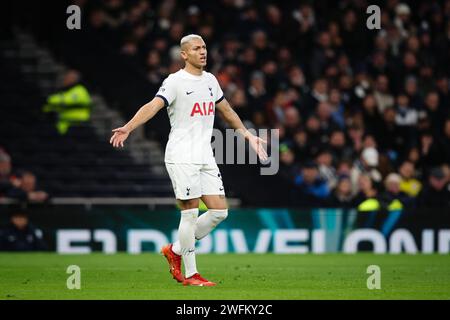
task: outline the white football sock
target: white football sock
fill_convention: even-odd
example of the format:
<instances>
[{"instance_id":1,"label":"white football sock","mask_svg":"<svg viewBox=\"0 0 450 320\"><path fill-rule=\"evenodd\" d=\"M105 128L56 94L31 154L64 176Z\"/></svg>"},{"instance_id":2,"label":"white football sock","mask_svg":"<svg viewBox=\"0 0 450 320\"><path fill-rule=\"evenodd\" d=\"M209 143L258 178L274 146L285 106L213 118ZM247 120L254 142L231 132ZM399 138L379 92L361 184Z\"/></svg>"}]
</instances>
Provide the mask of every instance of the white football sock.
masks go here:
<instances>
[{"instance_id":1,"label":"white football sock","mask_svg":"<svg viewBox=\"0 0 450 320\"><path fill-rule=\"evenodd\" d=\"M211 209L206 212L199 217L198 218L196 223L195 236L196 239L199 240L203 238L207 235L222 221L227 217L228 213L228 209ZM179 239L173 244L172 249L173 252L181 256L181 247Z\"/></svg>"},{"instance_id":2,"label":"white football sock","mask_svg":"<svg viewBox=\"0 0 450 320\"><path fill-rule=\"evenodd\" d=\"M198 241L203 238L207 235L222 221L227 217L228 213L228 209L210 209L199 217L197 220L195 233L195 237Z\"/></svg>"},{"instance_id":3,"label":"white football sock","mask_svg":"<svg viewBox=\"0 0 450 320\"><path fill-rule=\"evenodd\" d=\"M198 215L198 207L193 209L183 210L181 212L181 217L178 232L179 241L180 245L180 252L183 257L183 260L185 268L185 274L186 278L187 278L197 273L195 255L195 227Z\"/></svg>"},{"instance_id":4,"label":"white football sock","mask_svg":"<svg viewBox=\"0 0 450 320\"><path fill-rule=\"evenodd\" d=\"M181 247L180 242L178 239L177 241L173 243L172 250L175 254L180 255L181 255Z\"/></svg>"}]
</instances>

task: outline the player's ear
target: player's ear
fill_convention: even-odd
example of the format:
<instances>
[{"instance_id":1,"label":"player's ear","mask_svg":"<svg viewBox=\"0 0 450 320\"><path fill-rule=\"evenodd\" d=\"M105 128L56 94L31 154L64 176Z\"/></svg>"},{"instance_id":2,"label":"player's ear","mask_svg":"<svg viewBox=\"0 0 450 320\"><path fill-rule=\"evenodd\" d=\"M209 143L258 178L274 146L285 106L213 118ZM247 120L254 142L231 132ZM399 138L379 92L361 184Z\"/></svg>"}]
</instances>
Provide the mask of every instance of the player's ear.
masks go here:
<instances>
[{"instance_id":1,"label":"player's ear","mask_svg":"<svg viewBox=\"0 0 450 320\"><path fill-rule=\"evenodd\" d=\"M183 60L187 60L187 55L186 51L182 50L181 49L180 54Z\"/></svg>"}]
</instances>

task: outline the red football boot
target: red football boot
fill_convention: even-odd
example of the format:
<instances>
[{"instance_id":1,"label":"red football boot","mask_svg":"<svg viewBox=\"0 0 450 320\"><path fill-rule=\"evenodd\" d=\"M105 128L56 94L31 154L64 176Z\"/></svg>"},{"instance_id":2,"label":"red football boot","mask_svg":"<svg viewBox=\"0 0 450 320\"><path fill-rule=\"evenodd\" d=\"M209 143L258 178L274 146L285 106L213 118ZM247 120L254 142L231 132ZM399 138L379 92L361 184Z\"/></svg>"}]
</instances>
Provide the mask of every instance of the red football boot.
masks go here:
<instances>
[{"instance_id":1,"label":"red football boot","mask_svg":"<svg viewBox=\"0 0 450 320\"><path fill-rule=\"evenodd\" d=\"M169 264L170 269L169 270L175 280L180 283L184 281L185 279L182 272L181 267L181 262L182 256L177 254L173 252L172 248L173 244L169 244L167 245L162 247L161 252L166 258Z\"/></svg>"},{"instance_id":2,"label":"red football boot","mask_svg":"<svg viewBox=\"0 0 450 320\"><path fill-rule=\"evenodd\" d=\"M200 276L201 275L197 273L192 276L188 278L187 278L183 281L183 285L188 286L186 285L197 286L214 286L217 284L206 279Z\"/></svg>"}]
</instances>

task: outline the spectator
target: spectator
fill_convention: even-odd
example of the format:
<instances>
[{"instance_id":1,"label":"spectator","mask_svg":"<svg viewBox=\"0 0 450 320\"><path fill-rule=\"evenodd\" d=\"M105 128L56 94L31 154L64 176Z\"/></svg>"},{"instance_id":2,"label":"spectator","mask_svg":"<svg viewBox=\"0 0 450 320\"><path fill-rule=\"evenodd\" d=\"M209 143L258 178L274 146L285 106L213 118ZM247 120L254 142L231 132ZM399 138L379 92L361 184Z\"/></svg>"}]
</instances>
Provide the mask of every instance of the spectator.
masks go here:
<instances>
[{"instance_id":1,"label":"spectator","mask_svg":"<svg viewBox=\"0 0 450 320\"><path fill-rule=\"evenodd\" d=\"M368 94L363 100L362 106L363 108L362 112L363 116L364 123L366 128L366 132L374 135L378 137L383 124L383 120L379 113L376 100L372 94Z\"/></svg>"},{"instance_id":2,"label":"spectator","mask_svg":"<svg viewBox=\"0 0 450 320\"><path fill-rule=\"evenodd\" d=\"M307 119L306 124L306 133L307 133L310 150L310 155L316 154L319 150L323 143L326 142L327 136L322 132L319 119L314 114Z\"/></svg>"},{"instance_id":3,"label":"spectator","mask_svg":"<svg viewBox=\"0 0 450 320\"><path fill-rule=\"evenodd\" d=\"M401 176L400 190L406 194L411 197L416 197L422 189L422 183L414 177L416 176L414 164L410 161L404 161L399 168L399 172Z\"/></svg>"},{"instance_id":4,"label":"spectator","mask_svg":"<svg viewBox=\"0 0 450 320\"><path fill-rule=\"evenodd\" d=\"M413 147L409 149L406 154L406 160L409 161L414 164L415 168L420 167L420 152L418 147Z\"/></svg>"},{"instance_id":5,"label":"spectator","mask_svg":"<svg viewBox=\"0 0 450 320\"><path fill-rule=\"evenodd\" d=\"M397 105L396 116L395 121L396 119L396 124L400 126L405 126L412 127L417 125L418 119L418 114L416 110L410 107L409 102L409 97L405 94L401 93L403 94L398 95L397 98Z\"/></svg>"},{"instance_id":6,"label":"spectator","mask_svg":"<svg viewBox=\"0 0 450 320\"><path fill-rule=\"evenodd\" d=\"M0 150L0 196L8 198L18 199L25 200L26 198L26 194L20 187L20 182L12 173L12 168L11 159L9 155L4 151Z\"/></svg>"},{"instance_id":7,"label":"spectator","mask_svg":"<svg viewBox=\"0 0 450 320\"><path fill-rule=\"evenodd\" d=\"M379 156L378 151L374 148L365 148L361 153L360 158L355 161L352 169L351 174L352 188L354 193L358 192L357 191L357 187L360 175L363 174L368 175L374 182L379 183L381 182L382 178L381 174L379 172L376 167L378 166L379 162Z\"/></svg>"},{"instance_id":8,"label":"spectator","mask_svg":"<svg viewBox=\"0 0 450 320\"><path fill-rule=\"evenodd\" d=\"M352 144L352 148L354 152L358 154L358 153L362 152L364 146L363 145L364 129L359 125L356 124L348 128L348 135Z\"/></svg>"},{"instance_id":9,"label":"spectator","mask_svg":"<svg viewBox=\"0 0 450 320\"><path fill-rule=\"evenodd\" d=\"M327 102L320 102L317 106L316 111L316 115L320 122L320 126L321 130L324 134L328 136L330 135L332 131L339 129L339 125L336 123L332 117L332 110L330 104Z\"/></svg>"},{"instance_id":10,"label":"spectator","mask_svg":"<svg viewBox=\"0 0 450 320\"><path fill-rule=\"evenodd\" d=\"M407 38L409 34L411 26L410 17L411 11L408 5L404 3L400 3L396 6L395 11L396 15L394 20L394 24L398 30L401 37L403 38Z\"/></svg>"},{"instance_id":11,"label":"spectator","mask_svg":"<svg viewBox=\"0 0 450 320\"><path fill-rule=\"evenodd\" d=\"M414 110L420 110L423 106L423 100L419 92L419 88L417 78L412 76L411 76L406 79L405 88L405 92L407 95L409 99L410 105Z\"/></svg>"},{"instance_id":12,"label":"spectator","mask_svg":"<svg viewBox=\"0 0 450 320\"><path fill-rule=\"evenodd\" d=\"M296 49L296 53L302 58L305 59L309 57L311 53L311 49L313 46L314 37L316 30L316 17L314 9L309 3L304 3L300 5L299 9L293 11L291 18L288 23L288 27L287 38L288 44L292 47ZM288 32L293 31L295 32Z\"/></svg>"},{"instance_id":13,"label":"spectator","mask_svg":"<svg viewBox=\"0 0 450 320\"><path fill-rule=\"evenodd\" d=\"M300 127L301 121L300 115L297 109L293 107L289 107L284 110L284 126L286 129L286 133L288 138L292 140L293 136L298 128Z\"/></svg>"},{"instance_id":14,"label":"spectator","mask_svg":"<svg viewBox=\"0 0 450 320\"><path fill-rule=\"evenodd\" d=\"M126 14L123 10L123 1L121 0L113 0L105 2L104 3L105 21L109 27L114 29L119 27L124 22L126 18Z\"/></svg>"},{"instance_id":15,"label":"spectator","mask_svg":"<svg viewBox=\"0 0 450 320\"><path fill-rule=\"evenodd\" d=\"M385 179L385 190L380 196L380 201L383 207L388 209L389 211L402 209L406 206L410 205L411 201L407 194L401 191L400 187L401 179L400 175L394 173L390 173Z\"/></svg>"},{"instance_id":16,"label":"spectator","mask_svg":"<svg viewBox=\"0 0 450 320\"><path fill-rule=\"evenodd\" d=\"M357 205L354 200L354 196L352 192L352 188L351 181L349 176L343 176L339 177L337 184L332 193L330 197L328 205L331 207L342 208L353 208Z\"/></svg>"},{"instance_id":17,"label":"spectator","mask_svg":"<svg viewBox=\"0 0 450 320\"><path fill-rule=\"evenodd\" d=\"M443 121L445 119L445 115L440 107L440 100L439 96L437 92L432 91L427 94L425 98L425 111L428 118L431 122L432 129L434 130L434 134L437 135L441 133L440 131L442 127Z\"/></svg>"},{"instance_id":18,"label":"spectator","mask_svg":"<svg viewBox=\"0 0 450 320\"><path fill-rule=\"evenodd\" d=\"M36 176L32 173L28 171L25 171L11 176L11 181L13 181L13 185L16 186L15 191L10 191L10 197L19 199L23 201L36 202L43 202L48 200L49 196L47 192L41 190L37 190Z\"/></svg>"},{"instance_id":19,"label":"spectator","mask_svg":"<svg viewBox=\"0 0 450 320\"><path fill-rule=\"evenodd\" d=\"M253 123L251 122L252 116L250 108L248 107L247 98L245 94L244 90L237 88L231 95L230 99L230 103L233 105L236 112L242 120L246 126L251 128L254 127Z\"/></svg>"},{"instance_id":20,"label":"spectator","mask_svg":"<svg viewBox=\"0 0 450 320\"><path fill-rule=\"evenodd\" d=\"M329 190L326 182L320 177L318 169L315 163L311 162L306 162L301 170L301 173L295 177L296 195L295 193L294 204L299 205L305 207L314 207L320 206L326 204L326 200L329 194Z\"/></svg>"},{"instance_id":21,"label":"spectator","mask_svg":"<svg viewBox=\"0 0 450 320\"><path fill-rule=\"evenodd\" d=\"M436 167L431 170L428 180L428 183L424 187L418 196L417 203L419 207L428 208L448 208L450 205L450 192L448 184L448 178L441 167Z\"/></svg>"},{"instance_id":22,"label":"spectator","mask_svg":"<svg viewBox=\"0 0 450 320\"><path fill-rule=\"evenodd\" d=\"M295 88L303 95L307 94L306 93L309 89L306 83L306 81L305 76L303 71L299 66L295 65L289 68L289 83L291 87Z\"/></svg>"},{"instance_id":23,"label":"spectator","mask_svg":"<svg viewBox=\"0 0 450 320\"><path fill-rule=\"evenodd\" d=\"M70 127L76 124L88 121L90 119L91 105L92 104L90 95L85 86L80 83L81 78L79 72L73 70L69 70L64 75L62 83L62 87L60 91L51 95L47 98L47 102L43 109L44 112L56 112L58 119L56 126L59 133L63 135L66 134Z\"/></svg>"},{"instance_id":24,"label":"spectator","mask_svg":"<svg viewBox=\"0 0 450 320\"><path fill-rule=\"evenodd\" d=\"M439 100L443 109L445 109L445 106L449 106L450 104L450 87L448 77L443 72L439 72L437 76L436 83L436 89L439 95ZM450 114L448 109L447 107L446 117L450 116Z\"/></svg>"},{"instance_id":25,"label":"spectator","mask_svg":"<svg viewBox=\"0 0 450 320\"><path fill-rule=\"evenodd\" d=\"M386 108L390 108L394 106L394 98L391 93L390 95L389 84L389 80L387 76L382 74L377 77L376 82L374 94L374 98L376 99L378 108L379 108L379 112L382 114Z\"/></svg>"},{"instance_id":26,"label":"spectator","mask_svg":"<svg viewBox=\"0 0 450 320\"><path fill-rule=\"evenodd\" d=\"M48 195L45 191L36 191L36 178L34 174L27 171L13 175L12 171L11 158L6 152L0 149L0 196L16 199L24 201L41 202L48 199Z\"/></svg>"},{"instance_id":27,"label":"spectator","mask_svg":"<svg viewBox=\"0 0 450 320\"><path fill-rule=\"evenodd\" d=\"M335 88L330 90L329 104L331 108L331 116L333 120L339 127L339 129L344 129L345 127L345 119L344 115L345 107L341 100L341 95L339 90Z\"/></svg>"},{"instance_id":28,"label":"spectator","mask_svg":"<svg viewBox=\"0 0 450 320\"><path fill-rule=\"evenodd\" d=\"M295 161L295 156L294 152L290 149L289 145L285 143L280 145L280 164L279 175L289 187L293 187L294 183L293 178L299 169Z\"/></svg>"},{"instance_id":29,"label":"spectator","mask_svg":"<svg viewBox=\"0 0 450 320\"><path fill-rule=\"evenodd\" d=\"M343 160L339 162L337 166L337 171L336 171L338 176L349 176L350 178L352 166L352 162L349 160Z\"/></svg>"},{"instance_id":30,"label":"spectator","mask_svg":"<svg viewBox=\"0 0 450 320\"><path fill-rule=\"evenodd\" d=\"M438 143L431 132L426 132L421 135L420 140L420 160L422 165L426 167L436 166L442 163L442 156L440 148Z\"/></svg>"},{"instance_id":31,"label":"spectator","mask_svg":"<svg viewBox=\"0 0 450 320\"><path fill-rule=\"evenodd\" d=\"M305 158L305 155L307 155L311 154L310 148L310 144L308 139L308 135L306 131L299 129L294 135L294 144L293 149L297 160L300 161Z\"/></svg>"},{"instance_id":32,"label":"spectator","mask_svg":"<svg viewBox=\"0 0 450 320\"><path fill-rule=\"evenodd\" d=\"M319 102L324 102L328 101L328 84L326 79L320 78L314 82L313 89L309 95L305 98L304 103L304 108L302 108L302 116L305 117L310 115L316 108Z\"/></svg>"},{"instance_id":33,"label":"spectator","mask_svg":"<svg viewBox=\"0 0 450 320\"><path fill-rule=\"evenodd\" d=\"M273 5L268 5L265 10L266 18L268 25L268 34L270 39L274 39L275 42L285 43L285 32L283 24L283 14L281 10L277 6Z\"/></svg>"},{"instance_id":34,"label":"spectator","mask_svg":"<svg viewBox=\"0 0 450 320\"><path fill-rule=\"evenodd\" d=\"M271 48L268 40L267 35L263 30L255 30L251 36L252 42L251 44L256 51L257 60L260 64L261 63L268 60L268 59L272 58L272 53L273 49Z\"/></svg>"},{"instance_id":35,"label":"spectator","mask_svg":"<svg viewBox=\"0 0 450 320\"><path fill-rule=\"evenodd\" d=\"M353 8L349 7L344 13L340 15L342 18L342 29L343 47L345 51L348 55L351 61L360 62L364 57L365 53L367 50L367 43L368 39L367 34L364 29L356 12Z\"/></svg>"},{"instance_id":36,"label":"spectator","mask_svg":"<svg viewBox=\"0 0 450 320\"><path fill-rule=\"evenodd\" d=\"M317 45L313 53L310 67L311 69L311 73L314 78L317 78L323 74L325 66L335 59L336 59L336 54L335 50L332 46L331 38L329 32L323 31L317 36Z\"/></svg>"},{"instance_id":37,"label":"spectator","mask_svg":"<svg viewBox=\"0 0 450 320\"><path fill-rule=\"evenodd\" d=\"M355 197L355 202L357 205L358 211L365 212L372 211L376 211L380 209L380 203L378 199L378 191L373 185L372 180L369 175L365 174L361 174L358 178L358 188L359 192Z\"/></svg>"},{"instance_id":38,"label":"spectator","mask_svg":"<svg viewBox=\"0 0 450 320\"><path fill-rule=\"evenodd\" d=\"M401 129L396 123L396 111L392 108L385 108L383 115L383 124L379 132L377 139L382 150L388 152L392 152L397 156L403 153L406 146L406 141L404 137Z\"/></svg>"},{"instance_id":39,"label":"spectator","mask_svg":"<svg viewBox=\"0 0 450 320\"><path fill-rule=\"evenodd\" d=\"M329 142L330 150L336 163L341 160L350 158L352 155L352 148L348 146L346 142L346 138L344 132L339 130L336 130L331 133Z\"/></svg>"},{"instance_id":40,"label":"spectator","mask_svg":"<svg viewBox=\"0 0 450 320\"><path fill-rule=\"evenodd\" d=\"M336 187L337 181L336 171L333 165L333 159L332 155L329 150L325 149L320 151L316 157L316 161L321 179L325 180L327 183L329 191Z\"/></svg>"},{"instance_id":41,"label":"spectator","mask_svg":"<svg viewBox=\"0 0 450 320\"><path fill-rule=\"evenodd\" d=\"M12 211L8 225L0 229L0 251L42 251L47 250L47 246L42 236L42 231L36 228L30 223L28 214L25 210L20 209Z\"/></svg>"},{"instance_id":42,"label":"spectator","mask_svg":"<svg viewBox=\"0 0 450 320\"><path fill-rule=\"evenodd\" d=\"M379 50L375 51L371 58L371 61L368 67L368 71L371 76L373 77L382 74L386 73L388 70L388 65L386 56L385 51L377 49Z\"/></svg>"},{"instance_id":43,"label":"spectator","mask_svg":"<svg viewBox=\"0 0 450 320\"><path fill-rule=\"evenodd\" d=\"M250 84L247 90L247 98L249 106L252 110L253 114L258 114L265 117L265 108L268 102L268 99L265 86L265 81L264 74L258 71L253 73L250 80ZM259 121L255 121L255 116L253 116L253 121L256 125L263 126Z\"/></svg>"}]
</instances>

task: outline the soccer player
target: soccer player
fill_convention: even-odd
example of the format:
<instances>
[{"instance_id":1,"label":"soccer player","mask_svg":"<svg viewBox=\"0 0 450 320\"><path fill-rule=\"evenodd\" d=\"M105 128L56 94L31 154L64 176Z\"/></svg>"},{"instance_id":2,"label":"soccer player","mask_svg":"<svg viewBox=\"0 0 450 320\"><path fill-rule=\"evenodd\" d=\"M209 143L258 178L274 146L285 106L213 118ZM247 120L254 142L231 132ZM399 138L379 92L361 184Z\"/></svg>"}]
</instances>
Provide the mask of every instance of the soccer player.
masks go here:
<instances>
[{"instance_id":1,"label":"soccer player","mask_svg":"<svg viewBox=\"0 0 450 320\"><path fill-rule=\"evenodd\" d=\"M125 126L112 130L114 133L109 142L115 147L123 147L124 142L133 130L151 119L163 107L167 108L171 129L165 152L165 164L172 183L175 195L181 209L181 216L178 231L179 241L164 246L161 251L168 261L173 278L184 285L205 286L214 286L215 283L204 279L197 271L195 255L195 241L201 239L211 232L217 225L227 217L228 211L221 175L214 158L211 146L211 141L215 112L219 111L226 122L244 137L262 160L267 160L267 154L263 147L266 141L250 133L225 98L218 82L214 75L203 70L207 62L207 48L201 36L191 34L182 38L180 42L182 59L186 62L184 68L170 75L165 79L156 95L151 101L140 108L135 115ZM209 210L199 217L199 198L203 201ZM181 259L184 263L185 277L181 270Z\"/></svg>"}]
</instances>

